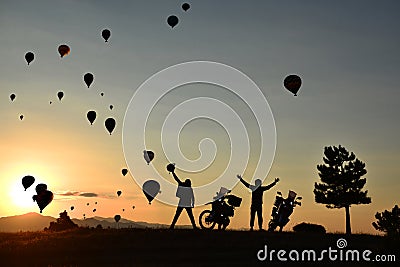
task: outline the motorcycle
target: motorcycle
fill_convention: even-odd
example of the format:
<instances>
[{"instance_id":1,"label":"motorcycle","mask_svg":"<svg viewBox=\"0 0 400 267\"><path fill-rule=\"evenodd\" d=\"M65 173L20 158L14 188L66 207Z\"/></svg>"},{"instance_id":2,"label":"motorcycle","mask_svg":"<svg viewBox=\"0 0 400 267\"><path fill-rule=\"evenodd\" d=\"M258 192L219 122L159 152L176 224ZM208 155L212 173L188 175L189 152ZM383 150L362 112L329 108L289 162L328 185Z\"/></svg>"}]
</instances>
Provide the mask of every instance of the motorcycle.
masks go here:
<instances>
[{"instance_id":1,"label":"motorcycle","mask_svg":"<svg viewBox=\"0 0 400 267\"><path fill-rule=\"evenodd\" d=\"M284 199L281 192L278 191L275 200L274 204L272 209L271 218L268 224L268 231L273 232L279 225L280 229L279 232L282 232L283 227L287 225L290 220L289 218L292 213L294 209L297 205L301 206L301 202L302 198L301 196L296 197L298 194L293 191L289 190L288 197Z\"/></svg>"},{"instance_id":2,"label":"motorcycle","mask_svg":"<svg viewBox=\"0 0 400 267\"><path fill-rule=\"evenodd\" d=\"M224 188L221 188L220 192L214 197L214 201L207 203L212 205L212 210L204 210L199 216L199 223L202 229L208 229L210 230L214 228L217 223L218 225L218 230L225 230L230 222L229 217L233 217L234 213L235 207L240 207L242 199L234 195L230 195L231 190L228 190Z\"/></svg>"}]
</instances>

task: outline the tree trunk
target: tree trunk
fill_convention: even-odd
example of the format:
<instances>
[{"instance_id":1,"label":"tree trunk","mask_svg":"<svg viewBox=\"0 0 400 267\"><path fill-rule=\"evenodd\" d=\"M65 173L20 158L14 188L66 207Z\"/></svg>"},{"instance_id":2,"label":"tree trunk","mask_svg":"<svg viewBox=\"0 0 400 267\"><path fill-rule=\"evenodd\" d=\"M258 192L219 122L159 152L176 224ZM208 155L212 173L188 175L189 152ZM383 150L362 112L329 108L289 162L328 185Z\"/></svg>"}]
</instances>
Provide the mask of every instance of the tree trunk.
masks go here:
<instances>
[{"instance_id":1,"label":"tree trunk","mask_svg":"<svg viewBox=\"0 0 400 267\"><path fill-rule=\"evenodd\" d=\"M346 233L347 235L351 235L351 229L350 214L350 206L348 205L349 206L345 206L346 216Z\"/></svg>"}]
</instances>

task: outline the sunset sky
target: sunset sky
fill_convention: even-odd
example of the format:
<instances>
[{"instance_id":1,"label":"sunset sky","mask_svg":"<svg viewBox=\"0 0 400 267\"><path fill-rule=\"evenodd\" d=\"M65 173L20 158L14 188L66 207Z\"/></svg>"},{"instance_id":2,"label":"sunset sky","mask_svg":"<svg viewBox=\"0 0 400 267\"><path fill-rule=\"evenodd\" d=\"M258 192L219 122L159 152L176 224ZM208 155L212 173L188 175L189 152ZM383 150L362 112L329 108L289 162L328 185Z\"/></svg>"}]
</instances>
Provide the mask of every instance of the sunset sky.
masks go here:
<instances>
[{"instance_id":1,"label":"sunset sky","mask_svg":"<svg viewBox=\"0 0 400 267\"><path fill-rule=\"evenodd\" d=\"M122 128L125 113L130 100L139 86L153 74L178 63L199 60L219 62L234 67L249 76L259 87L270 105L275 120L277 141L274 161L264 184L269 184L277 176L282 181L264 195L264 227L268 221L276 191L294 190L303 197L303 205L295 209L287 229L302 221L323 224L329 232L345 231L344 210L330 210L314 201L314 183L319 181L316 165L322 163L324 146L341 144L367 164L367 188L372 204L351 207L352 232L377 233L371 225L375 213L399 204L400 115L400 94L398 77L400 69L399 1L296 1L229 1L191 0L191 10L184 12L180 7L183 1L36 1L0 0L0 149L0 217L40 211L32 199L37 182L46 183L56 197L42 214L57 217L59 212L76 206L70 215L77 218L97 216L112 217L116 214L130 220L170 224L176 208L155 200L149 206L140 186L132 178L133 169L125 178L120 169L127 167L123 153ZM183 178L190 176L194 184L201 184L200 177L212 177L224 171L229 151L226 132L207 121L200 121L182 132L181 152L193 161L199 156L198 145L200 140L209 137L219 144L215 160L206 171L194 174L181 173ZM197 84L179 88L160 103L160 110L169 110L184 100L207 92L230 103L236 101L210 85ZM232 192L243 198L242 206L238 208L229 228L249 228L250 193L239 183ZM294 73L299 74L304 81L297 98L282 86L285 76ZM34 175L36 183L24 193L20 178L26 175ZM104 119L114 117L118 124L110 137L104 126ZM139 173L150 168L164 168L167 161L156 161L158 151L153 165L137 165ZM59 44L69 44L72 53L61 59L57 51ZM165 21L171 13L177 15L181 22L172 30ZM89 71L96 77L89 90L83 82L83 75ZM87 110L97 110L97 119L92 127L86 117ZM28 66L23 57L29 50L35 54L35 60ZM106 28L112 31L108 44L101 38L101 31ZM189 224L188 216L183 212L178 224ZM166 117L155 114L153 120L161 124ZM194 209L196 220L201 211L209 207L204 206ZM61 90L66 94L60 102L56 96ZM17 97L12 103L9 97L13 92ZM115 194L118 189L124 193L119 197ZM172 180L165 171L166 178Z\"/></svg>"}]
</instances>

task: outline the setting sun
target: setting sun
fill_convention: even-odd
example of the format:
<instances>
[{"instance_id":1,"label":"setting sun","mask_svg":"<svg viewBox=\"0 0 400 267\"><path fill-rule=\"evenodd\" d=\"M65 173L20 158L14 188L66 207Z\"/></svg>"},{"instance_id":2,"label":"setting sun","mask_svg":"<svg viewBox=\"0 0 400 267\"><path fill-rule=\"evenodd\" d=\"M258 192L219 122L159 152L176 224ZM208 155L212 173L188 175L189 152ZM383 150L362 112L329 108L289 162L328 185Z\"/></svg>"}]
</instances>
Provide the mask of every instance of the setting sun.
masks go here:
<instances>
[{"instance_id":1,"label":"setting sun","mask_svg":"<svg viewBox=\"0 0 400 267\"><path fill-rule=\"evenodd\" d=\"M24 209L29 208L34 208L35 204L32 198L33 195L35 194L34 185L33 185L25 191L20 181L21 179L19 178L14 180L17 181L11 185L9 193L9 200L12 200L8 203L12 203L15 208L20 208Z\"/></svg>"}]
</instances>

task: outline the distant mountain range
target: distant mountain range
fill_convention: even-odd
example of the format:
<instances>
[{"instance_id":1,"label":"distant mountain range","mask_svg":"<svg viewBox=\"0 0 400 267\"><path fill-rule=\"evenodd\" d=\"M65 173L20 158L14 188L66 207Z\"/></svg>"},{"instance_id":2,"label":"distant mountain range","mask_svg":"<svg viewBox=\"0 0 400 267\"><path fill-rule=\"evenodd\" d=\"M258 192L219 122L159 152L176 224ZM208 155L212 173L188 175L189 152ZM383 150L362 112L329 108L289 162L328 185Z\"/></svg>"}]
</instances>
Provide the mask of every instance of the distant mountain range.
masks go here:
<instances>
[{"instance_id":1,"label":"distant mountain range","mask_svg":"<svg viewBox=\"0 0 400 267\"><path fill-rule=\"evenodd\" d=\"M37 213L32 212L27 214L5 217L0 217L0 232L8 232L31 231L39 231L44 229L45 227L49 227L50 223L57 219L50 216L44 216ZM119 221L118 225L113 218L104 218L96 216L95 217L89 218L83 220L77 219L72 219L73 222L82 227L95 227L100 225L104 228L148 228L166 228L170 226L161 224L142 222L136 222L128 220L123 218Z\"/></svg>"}]
</instances>

